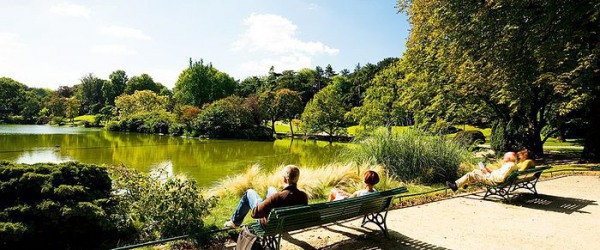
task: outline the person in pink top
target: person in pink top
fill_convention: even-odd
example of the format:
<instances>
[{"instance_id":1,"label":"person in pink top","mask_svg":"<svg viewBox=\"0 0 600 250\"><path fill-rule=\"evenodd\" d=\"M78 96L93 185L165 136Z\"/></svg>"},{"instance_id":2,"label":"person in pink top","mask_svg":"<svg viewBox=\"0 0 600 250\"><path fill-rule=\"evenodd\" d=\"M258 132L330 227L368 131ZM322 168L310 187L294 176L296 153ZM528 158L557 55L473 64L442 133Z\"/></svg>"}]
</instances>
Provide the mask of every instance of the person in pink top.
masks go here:
<instances>
[{"instance_id":1,"label":"person in pink top","mask_svg":"<svg viewBox=\"0 0 600 250\"><path fill-rule=\"evenodd\" d=\"M343 190L333 188L330 193L329 197L329 201L339 200L348 198L360 196L377 192L377 190L373 188L380 180L379 176L376 171L371 170L367 170L364 174L364 183L366 188L362 190L359 190L351 194L348 193Z\"/></svg>"},{"instance_id":2,"label":"person in pink top","mask_svg":"<svg viewBox=\"0 0 600 250\"><path fill-rule=\"evenodd\" d=\"M518 169L518 167L516 164L517 156L515 152L507 152L503 158L503 165L499 169L492 171L482 164L480 164L480 168L472 171L466 174L454 182L447 181L446 185L455 192L461 187L466 188L470 184L479 182L490 185L496 185L503 182L512 172Z\"/></svg>"}]
</instances>

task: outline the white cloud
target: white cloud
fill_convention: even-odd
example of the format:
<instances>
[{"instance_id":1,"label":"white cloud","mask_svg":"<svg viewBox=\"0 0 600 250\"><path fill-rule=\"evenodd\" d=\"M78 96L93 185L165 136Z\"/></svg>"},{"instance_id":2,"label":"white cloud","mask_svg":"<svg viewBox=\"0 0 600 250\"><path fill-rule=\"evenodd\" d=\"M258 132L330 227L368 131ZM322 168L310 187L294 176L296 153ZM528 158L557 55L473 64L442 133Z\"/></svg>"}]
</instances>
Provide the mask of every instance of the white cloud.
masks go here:
<instances>
[{"instance_id":1,"label":"white cloud","mask_svg":"<svg viewBox=\"0 0 600 250\"><path fill-rule=\"evenodd\" d=\"M310 3L308 7L309 10L314 10L319 8L319 5L318 5L314 3Z\"/></svg>"},{"instance_id":2,"label":"white cloud","mask_svg":"<svg viewBox=\"0 0 600 250\"><path fill-rule=\"evenodd\" d=\"M137 53L136 51L119 44L107 44L103 45L96 45L92 47L92 52L97 54L106 55L116 56L129 55L133 55Z\"/></svg>"},{"instance_id":3,"label":"white cloud","mask_svg":"<svg viewBox=\"0 0 600 250\"><path fill-rule=\"evenodd\" d=\"M141 30L133 28L121 26L111 25L113 26L103 26L98 28L98 33L111 36L123 38L133 38L145 40L149 40L152 38L151 37L147 35Z\"/></svg>"},{"instance_id":4,"label":"white cloud","mask_svg":"<svg viewBox=\"0 0 600 250\"><path fill-rule=\"evenodd\" d=\"M272 65L279 69L298 69L311 66L313 56L325 54L332 56L338 54L339 50L328 46L320 42L310 41L302 41L297 36L297 31L298 27L289 20L281 16L270 14L258 14L254 13L244 20L244 24L247 28L244 33L240 35L239 39L233 43L233 51L241 51L250 52L261 58L248 62L241 65L241 69L247 73L263 73Z\"/></svg>"},{"instance_id":5,"label":"white cloud","mask_svg":"<svg viewBox=\"0 0 600 250\"><path fill-rule=\"evenodd\" d=\"M50 8L50 12L58 15L70 17L82 18L89 19L90 17L90 12L88 8L82 5L75 4L63 2L64 3L57 4L53 6Z\"/></svg>"}]
</instances>

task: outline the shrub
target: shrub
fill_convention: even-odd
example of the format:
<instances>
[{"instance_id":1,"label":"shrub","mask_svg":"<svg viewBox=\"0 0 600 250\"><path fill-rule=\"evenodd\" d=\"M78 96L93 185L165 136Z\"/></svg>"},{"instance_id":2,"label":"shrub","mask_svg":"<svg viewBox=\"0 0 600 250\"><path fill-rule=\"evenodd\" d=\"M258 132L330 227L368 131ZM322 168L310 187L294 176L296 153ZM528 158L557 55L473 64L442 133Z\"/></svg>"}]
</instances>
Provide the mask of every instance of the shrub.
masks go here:
<instances>
[{"instance_id":1,"label":"shrub","mask_svg":"<svg viewBox=\"0 0 600 250\"><path fill-rule=\"evenodd\" d=\"M195 130L201 134L213 138L232 138L255 139L268 139L273 140L273 136L267 137L263 134L265 130L255 125L250 108L244 103L244 99L236 96L231 96L217 101L204 108L193 125Z\"/></svg>"},{"instance_id":2,"label":"shrub","mask_svg":"<svg viewBox=\"0 0 600 250\"><path fill-rule=\"evenodd\" d=\"M120 122L120 130L124 131L146 133L161 133L165 134L169 133L169 129L172 124L176 123L175 116L174 114L164 111L154 111L150 112L143 112L124 117Z\"/></svg>"},{"instance_id":3,"label":"shrub","mask_svg":"<svg viewBox=\"0 0 600 250\"><path fill-rule=\"evenodd\" d=\"M486 139L484 135L481 131L469 130L471 131L459 131L453 139L455 141L459 143L464 146L469 147L477 143L478 144L484 143Z\"/></svg>"},{"instance_id":4,"label":"shrub","mask_svg":"<svg viewBox=\"0 0 600 250\"><path fill-rule=\"evenodd\" d=\"M110 198L111 188L111 181L105 168L97 166L71 162L59 164L36 164L32 165L3 162L0 166L0 219L0 244L3 248L12 249L33 249L38 248L61 249L105 248L119 239L126 239L132 236L126 227L119 227L112 218L115 214L115 205L106 201Z\"/></svg>"},{"instance_id":5,"label":"shrub","mask_svg":"<svg viewBox=\"0 0 600 250\"><path fill-rule=\"evenodd\" d=\"M105 129L109 131L120 131L121 129L120 125L118 121L110 121L105 125Z\"/></svg>"},{"instance_id":6,"label":"shrub","mask_svg":"<svg viewBox=\"0 0 600 250\"><path fill-rule=\"evenodd\" d=\"M111 168L114 188L118 194L113 197L113 201L117 204L120 216L119 221L125 225L135 225L138 241L147 241L188 234L192 235L199 244L205 243L207 238L207 229L204 225L203 217L209 214L209 210L217 203L214 199L205 199L200 195L200 191L194 180L169 177L161 180L164 175L159 172L154 178L130 168L122 167L115 167Z\"/></svg>"},{"instance_id":7,"label":"shrub","mask_svg":"<svg viewBox=\"0 0 600 250\"><path fill-rule=\"evenodd\" d=\"M447 139L443 136L431 136L415 130L408 130L402 133L393 133L391 136L384 131L378 130L371 136L359 142L354 150L353 155L358 162L369 162L383 165L400 179L406 181L415 181L427 183L436 183L456 179L459 166L464 162L470 161L470 152L458 143L454 141Z\"/></svg>"}]
</instances>

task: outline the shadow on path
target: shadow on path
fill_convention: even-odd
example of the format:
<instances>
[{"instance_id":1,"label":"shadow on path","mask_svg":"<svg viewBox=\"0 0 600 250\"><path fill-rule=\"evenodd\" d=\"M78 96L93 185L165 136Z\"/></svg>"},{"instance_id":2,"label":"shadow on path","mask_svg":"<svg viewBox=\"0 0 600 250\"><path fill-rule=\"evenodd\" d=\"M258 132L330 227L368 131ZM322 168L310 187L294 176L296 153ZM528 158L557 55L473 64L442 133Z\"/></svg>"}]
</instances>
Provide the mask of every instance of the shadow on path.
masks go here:
<instances>
[{"instance_id":1,"label":"shadow on path","mask_svg":"<svg viewBox=\"0 0 600 250\"><path fill-rule=\"evenodd\" d=\"M567 214L571 214L575 212L582 213L590 213L585 211L580 210L584 208L589 205L598 205L596 201L576 198L562 197L549 195L539 194L537 195L533 194L525 193L517 196L509 204L528 208L563 213Z\"/></svg>"},{"instance_id":2,"label":"shadow on path","mask_svg":"<svg viewBox=\"0 0 600 250\"><path fill-rule=\"evenodd\" d=\"M357 235L352 239L340 242L321 249L433 249L447 249L411 238L392 230L388 230L390 238L385 238L380 231L372 232L365 234Z\"/></svg>"},{"instance_id":3,"label":"shadow on path","mask_svg":"<svg viewBox=\"0 0 600 250\"><path fill-rule=\"evenodd\" d=\"M500 202L511 205L534 209L569 214L576 212L581 213L590 213L580 210L589 205L598 205L596 201L583 199L555 196L542 194L522 193L518 193L511 199L513 200L509 203L502 199L494 197L492 198L488 198L487 201ZM483 196L479 194L472 194L463 198L465 198L478 200L483 198Z\"/></svg>"}]
</instances>

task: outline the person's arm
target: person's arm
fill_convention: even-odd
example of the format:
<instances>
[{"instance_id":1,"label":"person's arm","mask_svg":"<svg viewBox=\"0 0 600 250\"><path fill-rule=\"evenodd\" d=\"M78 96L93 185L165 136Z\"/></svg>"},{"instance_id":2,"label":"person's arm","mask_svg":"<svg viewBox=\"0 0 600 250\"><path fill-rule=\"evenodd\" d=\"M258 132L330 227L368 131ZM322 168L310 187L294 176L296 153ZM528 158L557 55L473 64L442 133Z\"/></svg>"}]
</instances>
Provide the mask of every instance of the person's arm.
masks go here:
<instances>
[{"instance_id":1,"label":"person's arm","mask_svg":"<svg viewBox=\"0 0 600 250\"><path fill-rule=\"evenodd\" d=\"M272 195L263 201L261 202L252 210L251 215L252 218L257 219L267 217L271 210L273 209L279 198L279 194L274 194L276 195Z\"/></svg>"}]
</instances>

